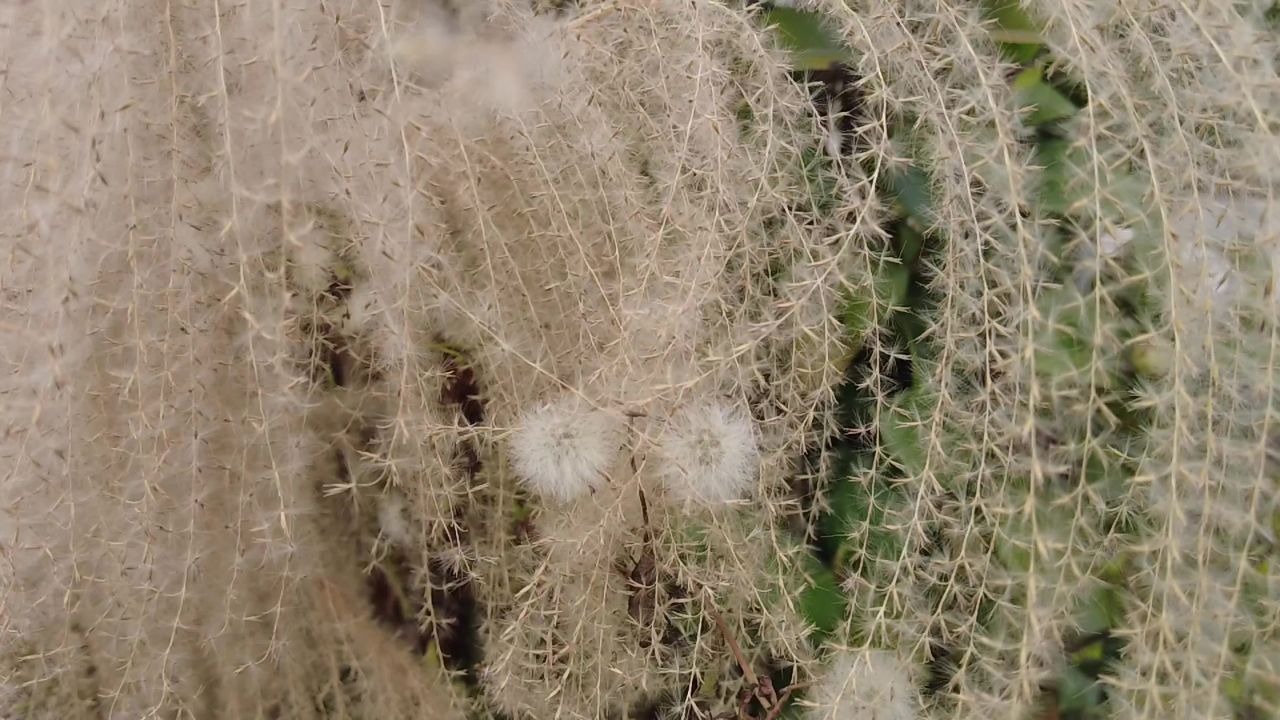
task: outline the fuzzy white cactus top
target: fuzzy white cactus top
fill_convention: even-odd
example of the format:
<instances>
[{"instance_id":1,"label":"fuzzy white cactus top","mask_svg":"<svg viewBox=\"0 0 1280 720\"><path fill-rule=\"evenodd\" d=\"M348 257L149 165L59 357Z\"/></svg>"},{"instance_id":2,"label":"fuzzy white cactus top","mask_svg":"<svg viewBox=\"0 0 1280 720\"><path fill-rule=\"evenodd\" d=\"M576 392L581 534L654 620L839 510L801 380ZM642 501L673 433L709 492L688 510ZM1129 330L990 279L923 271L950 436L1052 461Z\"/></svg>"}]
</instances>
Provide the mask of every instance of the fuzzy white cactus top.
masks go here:
<instances>
[{"instance_id":1,"label":"fuzzy white cactus top","mask_svg":"<svg viewBox=\"0 0 1280 720\"><path fill-rule=\"evenodd\" d=\"M723 504L742 498L748 494L756 480L759 455L755 433L750 418L742 411L722 404L710 403L684 408L671 419L661 441L661 473L667 490L674 498L709 505Z\"/></svg>"},{"instance_id":2,"label":"fuzzy white cactus top","mask_svg":"<svg viewBox=\"0 0 1280 720\"><path fill-rule=\"evenodd\" d=\"M810 708L807 716L808 720L913 720L918 717L917 697L916 690L903 662L892 652L880 650L845 651L837 655L810 693Z\"/></svg>"},{"instance_id":3,"label":"fuzzy white cactus top","mask_svg":"<svg viewBox=\"0 0 1280 720\"><path fill-rule=\"evenodd\" d=\"M571 397L537 407L524 415L522 425L514 434L510 442L511 461L520 480L538 495L553 502L567 502L594 490L606 480L606 475L618 455L621 438L619 420L606 412L591 408L577 398Z\"/></svg>"}]
</instances>

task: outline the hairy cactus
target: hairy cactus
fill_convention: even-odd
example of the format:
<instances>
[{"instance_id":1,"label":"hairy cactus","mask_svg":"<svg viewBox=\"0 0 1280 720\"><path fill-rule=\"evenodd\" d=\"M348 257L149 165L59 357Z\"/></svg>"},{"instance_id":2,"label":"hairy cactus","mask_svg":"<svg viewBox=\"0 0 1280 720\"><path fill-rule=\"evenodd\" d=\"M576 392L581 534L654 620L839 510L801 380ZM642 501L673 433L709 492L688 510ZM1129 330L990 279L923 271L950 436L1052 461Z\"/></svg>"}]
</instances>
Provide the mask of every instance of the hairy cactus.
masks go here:
<instances>
[{"instance_id":1,"label":"hairy cactus","mask_svg":"<svg viewBox=\"0 0 1280 720\"><path fill-rule=\"evenodd\" d=\"M449 0L0 2L0 460L0 717L751 717L775 720L803 707L810 717L1264 717L1278 710L1276 335L1277 10L1270 2L1186 3L1168 0L824 0L768 4L697 0Z\"/></svg>"}]
</instances>

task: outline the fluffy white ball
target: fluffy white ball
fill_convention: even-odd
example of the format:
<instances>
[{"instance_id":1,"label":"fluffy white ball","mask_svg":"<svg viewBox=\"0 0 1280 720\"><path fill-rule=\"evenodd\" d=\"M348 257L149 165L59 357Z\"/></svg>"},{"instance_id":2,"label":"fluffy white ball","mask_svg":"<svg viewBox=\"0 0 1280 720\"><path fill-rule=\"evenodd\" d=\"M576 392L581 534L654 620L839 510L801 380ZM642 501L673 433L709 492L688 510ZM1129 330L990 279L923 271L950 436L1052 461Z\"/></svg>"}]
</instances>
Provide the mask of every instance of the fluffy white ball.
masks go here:
<instances>
[{"instance_id":1,"label":"fluffy white ball","mask_svg":"<svg viewBox=\"0 0 1280 720\"><path fill-rule=\"evenodd\" d=\"M404 499L399 493L389 492L378 497L377 502L377 515L380 528L382 533L390 543L405 547L411 547L414 539L407 520L407 510Z\"/></svg>"},{"instance_id":2,"label":"fluffy white ball","mask_svg":"<svg viewBox=\"0 0 1280 720\"><path fill-rule=\"evenodd\" d=\"M621 423L615 416L586 406L575 398L569 398L538 408L525 414L510 442L511 457L516 474L534 492L546 499L558 502L567 502L595 489L604 481L619 452Z\"/></svg>"},{"instance_id":3,"label":"fluffy white ball","mask_svg":"<svg viewBox=\"0 0 1280 720\"><path fill-rule=\"evenodd\" d=\"M860 650L840 653L834 659L826 673L818 681L811 692L807 720L914 720L918 715L916 690L904 663L893 653L881 650Z\"/></svg>"},{"instance_id":4,"label":"fluffy white ball","mask_svg":"<svg viewBox=\"0 0 1280 720\"><path fill-rule=\"evenodd\" d=\"M672 418L661 439L662 475L667 491L677 499L693 501L706 505L723 504L745 497L755 483L759 459L756 437L750 418L743 412L723 404L704 404L684 408Z\"/></svg>"}]
</instances>

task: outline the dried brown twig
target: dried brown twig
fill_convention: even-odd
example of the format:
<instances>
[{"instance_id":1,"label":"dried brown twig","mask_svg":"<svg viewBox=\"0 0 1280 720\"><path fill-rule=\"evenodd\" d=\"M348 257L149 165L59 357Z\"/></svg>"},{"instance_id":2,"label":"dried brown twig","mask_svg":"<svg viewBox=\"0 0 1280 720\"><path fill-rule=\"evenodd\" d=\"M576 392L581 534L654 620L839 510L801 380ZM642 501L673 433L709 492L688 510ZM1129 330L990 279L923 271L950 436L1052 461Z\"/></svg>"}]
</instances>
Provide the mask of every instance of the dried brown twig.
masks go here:
<instances>
[{"instance_id":1,"label":"dried brown twig","mask_svg":"<svg viewBox=\"0 0 1280 720\"><path fill-rule=\"evenodd\" d=\"M628 610L631 617L643 627L649 627L653 621L656 610L657 566L649 520L647 502L643 490L638 490L644 526L643 533L643 545L638 557L628 575L628 583L633 591L628 602Z\"/></svg>"},{"instance_id":2,"label":"dried brown twig","mask_svg":"<svg viewBox=\"0 0 1280 720\"><path fill-rule=\"evenodd\" d=\"M771 678L767 676L758 676L746 659L735 637L730 630L722 615L712 607L708 606L707 611L719 629L741 670L749 688L744 690L736 717L740 720L748 720L747 707L752 699L756 699L765 710L764 720L776 720L795 692L808 686L808 682L789 684L779 696L773 686Z\"/></svg>"}]
</instances>

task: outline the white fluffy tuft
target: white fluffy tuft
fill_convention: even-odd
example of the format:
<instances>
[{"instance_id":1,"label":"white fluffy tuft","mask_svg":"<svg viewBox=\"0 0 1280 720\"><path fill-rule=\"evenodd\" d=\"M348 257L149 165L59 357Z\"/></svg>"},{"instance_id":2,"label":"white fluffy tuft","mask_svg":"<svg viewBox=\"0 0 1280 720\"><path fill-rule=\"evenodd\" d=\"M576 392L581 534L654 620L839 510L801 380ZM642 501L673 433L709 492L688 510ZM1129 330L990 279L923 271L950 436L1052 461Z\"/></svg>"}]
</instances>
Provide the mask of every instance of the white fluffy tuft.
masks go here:
<instances>
[{"instance_id":1,"label":"white fluffy tuft","mask_svg":"<svg viewBox=\"0 0 1280 720\"><path fill-rule=\"evenodd\" d=\"M520 427L511 439L510 447L513 466L523 483L543 498L559 502L567 502L597 488L617 457L620 441L620 422L607 412L588 408L574 397L546 405L524 415Z\"/></svg>"},{"instance_id":2,"label":"white fluffy tuft","mask_svg":"<svg viewBox=\"0 0 1280 720\"><path fill-rule=\"evenodd\" d=\"M398 493L390 492L378 497L377 506L377 513L379 526L382 533L391 543L404 547L411 547L414 540L414 536L410 529L406 516L407 510L403 496Z\"/></svg>"},{"instance_id":3,"label":"white fluffy tuft","mask_svg":"<svg viewBox=\"0 0 1280 720\"><path fill-rule=\"evenodd\" d=\"M811 720L912 720L917 717L916 691L909 674L897 656L881 649L843 652L835 658L825 676L820 678L812 693L811 707L807 717Z\"/></svg>"},{"instance_id":4,"label":"white fluffy tuft","mask_svg":"<svg viewBox=\"0 0 1280 720\"><path fill-rule=\"evenodd\" d=\"M755 433L749 417L737 409L719 404L686 407L673 418L662 440L663 476L668 491L678 499L695 501L707 505L724 504L744 497L750 490L756 479L759 454Z\"/></svg>"}]
</instances>

